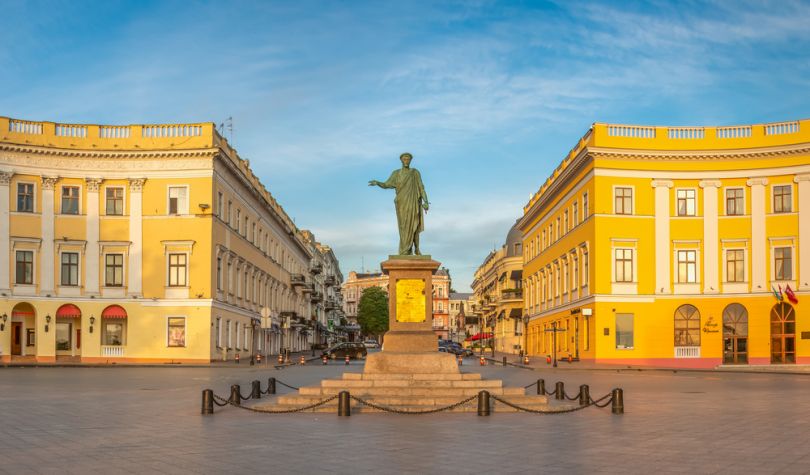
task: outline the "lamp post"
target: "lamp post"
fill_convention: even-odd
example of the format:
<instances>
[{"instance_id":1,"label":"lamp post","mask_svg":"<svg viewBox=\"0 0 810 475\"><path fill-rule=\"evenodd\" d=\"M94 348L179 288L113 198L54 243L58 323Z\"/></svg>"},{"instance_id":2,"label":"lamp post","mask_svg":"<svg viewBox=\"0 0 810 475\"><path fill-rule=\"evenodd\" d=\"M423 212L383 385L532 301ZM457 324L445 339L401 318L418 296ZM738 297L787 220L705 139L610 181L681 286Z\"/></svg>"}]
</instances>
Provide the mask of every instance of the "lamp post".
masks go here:
<instances>
[{"instance_id":1,"label":"lamp post","mask_svg":"<svg viewBox=\"0 0 810 475\"><path fill-rule=\"evenodd\" d=\"M562 332L566 330L557 328L557 321L553 321L551 329L543 330L547 332L552 332L552 343L553 363L553 367L557 367L556 343L556 336L557 332Z\"/></svg>"},{"instance_id":2,"label":"lamp post","mask_svg":"<svg viewBox=\"0 0 810 475\"><path fill-rule=\"evenodd\" d=\"M8 318L8 316L5 312L1 317L0 315L0 331L4 331L5 324Z\"/></svg>"},{"instance_id":3,"label":"lamp post","mask_svg":"<svg viewBox=\"0 0 810 475\"><path fill-rule=\"evenodd\" d=\"M51 320L51 316L49 314L45 316L46 323L45 328L45 332L48 332L49 330L49 325Z\"/></svg>"},{"instance_id":4,"label":"lamp post","mask_svg":"<svg viewBox=\"0 0 810 475\"><path fill-rule=\"evenodd\" d=\"M90 326L89 329L89 333L93 334L93 326L95 322L95 318L92 314L89 319Z\"/></svg>"}]
</instances>

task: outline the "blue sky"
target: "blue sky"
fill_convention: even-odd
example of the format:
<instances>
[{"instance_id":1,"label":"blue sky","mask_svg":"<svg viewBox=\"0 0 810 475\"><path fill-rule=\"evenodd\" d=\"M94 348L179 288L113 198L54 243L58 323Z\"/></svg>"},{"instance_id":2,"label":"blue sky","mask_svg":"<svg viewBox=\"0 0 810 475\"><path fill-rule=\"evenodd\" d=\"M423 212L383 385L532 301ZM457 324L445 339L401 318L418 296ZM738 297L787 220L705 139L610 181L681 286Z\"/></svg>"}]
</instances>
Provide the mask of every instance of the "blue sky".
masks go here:
<instances>
[{"instance_id":1,"label":"blue sky","mask_svg":"<svg viewBox=\"0 0 810 475\"><path fill-rule=\"evenodd\" d=\"M392 191L367 187L368 179L385 179L398 164L398 154L409 150L422 174L432 204L421 246L450 269L457 291L467 291L475 269L491 249L500 244L528 198L593 122L681 125L725 125L810 118L810 3L785 0L770 2L727 1L723 2L454 2L380 1L266 2L117 1L3 2L0 24L0 115L26 119L84 123L220 122L233 116L233 143L300 227L312 229L320 241L334 246L344 272L374 267L398 246Z\"/></svg>"}]
</instances>

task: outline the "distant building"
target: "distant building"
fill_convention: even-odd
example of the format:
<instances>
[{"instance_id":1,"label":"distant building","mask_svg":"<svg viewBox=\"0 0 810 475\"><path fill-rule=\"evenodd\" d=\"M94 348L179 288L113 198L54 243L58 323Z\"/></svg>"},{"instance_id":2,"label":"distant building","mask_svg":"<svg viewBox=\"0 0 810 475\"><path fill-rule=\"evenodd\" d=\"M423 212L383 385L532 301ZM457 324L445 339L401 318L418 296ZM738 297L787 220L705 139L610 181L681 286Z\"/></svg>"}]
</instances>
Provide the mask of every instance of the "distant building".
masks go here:
<instances>
[{"instance_id":1,"label":"distant building","mask_svg":"<svg viewBox=\"0 0 810 475\"><path fill-rule=\"evenodd\" d=\"M461 342L468 336L467 329L466 319L473 316L471 304L473 300L474 293L458 293L452 292L449 297L449 319L450 325L449 332L450 334L449 339L457 342Z\"/></svg>"}]
</instances>

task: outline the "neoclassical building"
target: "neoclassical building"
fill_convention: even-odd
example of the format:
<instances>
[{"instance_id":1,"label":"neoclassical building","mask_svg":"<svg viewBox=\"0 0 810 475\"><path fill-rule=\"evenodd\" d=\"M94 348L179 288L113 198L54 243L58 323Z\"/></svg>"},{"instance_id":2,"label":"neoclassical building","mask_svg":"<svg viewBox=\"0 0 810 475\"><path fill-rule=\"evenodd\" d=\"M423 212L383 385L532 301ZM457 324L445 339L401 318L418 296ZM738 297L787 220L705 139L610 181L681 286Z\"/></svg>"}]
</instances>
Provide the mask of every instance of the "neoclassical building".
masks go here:
<instances>
[{"instance_id":1,"label":"neoclassical building","mask_svg":"<svg viewBox=\"0 0 810 475\"><path fill-rule=\"evenodd\" d=\"M727 127L665 127L594 124L524 207L524 217L517 223L523 235L525 311L529 317L528 346L530 353L593 361L600 363L704 367L726 364L781 364L810 363L810 317L806 308L810 289L810 120Z\"/></svg>"},{"instance_id":2,"label":"neoclassical building","mask_svg":"<svg viewBox=\"0 0 810 475\"><path fill-rule=\"evenodd\" d=\"M183 362L204 363L278 351L281 347L306 350L328 326L327 315L313 296L323 292L320 280L338 282L340 274L336 260L330 260L326 272L313 237L303 234L236 152L210 123L166 125L103 126L24 121L0 117L0 270L0 333L0 360L108 362Z\"/></svg>"}]
</instances>

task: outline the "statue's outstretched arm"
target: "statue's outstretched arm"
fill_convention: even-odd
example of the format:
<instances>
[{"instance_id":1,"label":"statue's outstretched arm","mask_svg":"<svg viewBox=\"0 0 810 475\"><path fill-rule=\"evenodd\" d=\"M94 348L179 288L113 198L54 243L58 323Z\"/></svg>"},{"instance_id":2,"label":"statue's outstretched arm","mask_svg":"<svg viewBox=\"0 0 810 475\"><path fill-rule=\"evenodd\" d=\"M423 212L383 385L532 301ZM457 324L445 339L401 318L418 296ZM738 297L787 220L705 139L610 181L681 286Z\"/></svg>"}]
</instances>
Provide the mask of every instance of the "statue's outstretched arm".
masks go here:
<instances>
[{"instance_id":1,"label":"statue's outstretched arm","mask_svg":"<svg viewBox=\"0 0 810 475\"><path fill-rule=\"evenodd\" d=\"M420 194L421 204L426 212L429 208L429 202L428 197L426 192L421 178L421 175L417 170L418 184Z\"/></svg>"}]
</instances>

